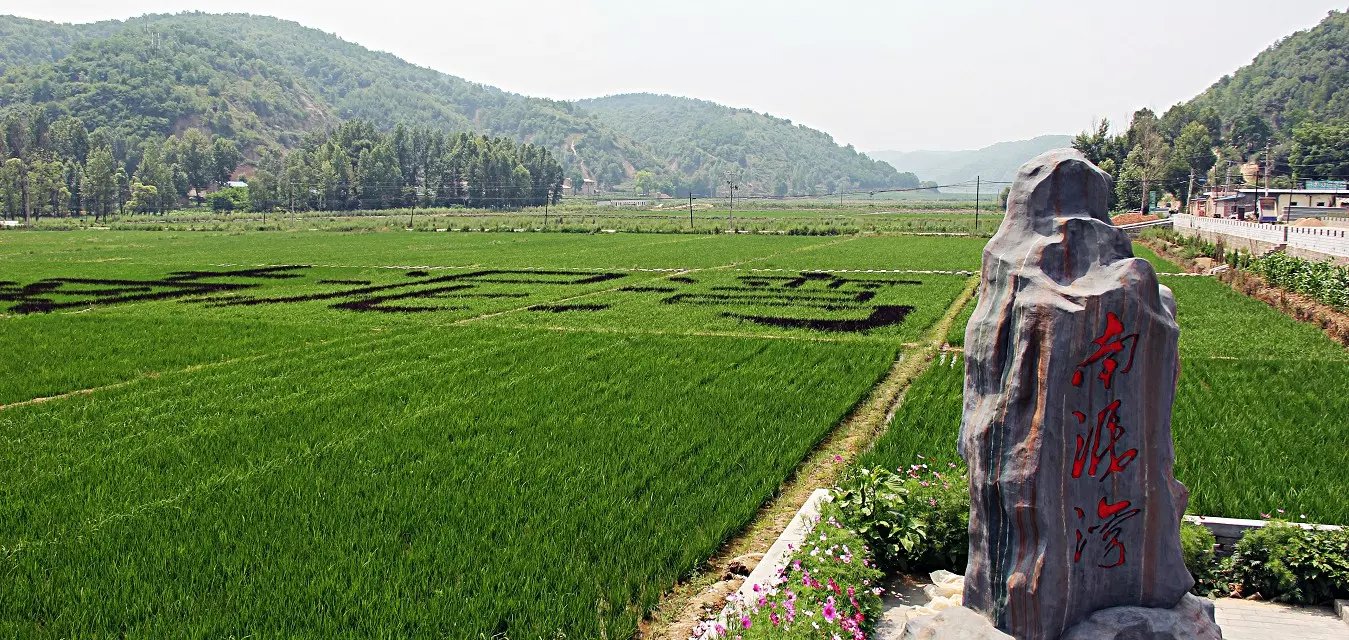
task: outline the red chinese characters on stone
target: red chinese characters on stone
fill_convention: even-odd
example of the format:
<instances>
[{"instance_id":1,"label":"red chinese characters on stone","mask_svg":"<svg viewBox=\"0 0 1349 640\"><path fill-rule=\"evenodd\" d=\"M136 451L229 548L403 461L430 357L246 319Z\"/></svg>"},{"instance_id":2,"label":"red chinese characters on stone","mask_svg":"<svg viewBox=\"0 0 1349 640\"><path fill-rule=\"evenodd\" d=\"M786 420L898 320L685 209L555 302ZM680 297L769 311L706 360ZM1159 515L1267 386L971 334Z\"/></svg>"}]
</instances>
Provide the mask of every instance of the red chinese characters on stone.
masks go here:
<instances>
[{"instance_id":1,"label":"red chinese characters on stone","mask_svg":"<svg viewBox=\"0 0 1349 640\"><path fill-rule=\"evenodd\" d=\"M1097 566L1101 568L1112 568L1126 564L1127 559L1127 549L1119 539L1122 523L1141 513L1141 508L1132 507L1131 501L1127 500L1111 503L1103 497L1097 505L1096 512L1098 523L1087 528L1088 535L1098 535L1104 547L1101 559ZM1076 532L1076 541L1073 562L1079 562L1088 541L1079 527ZM1086 520L1084 510L1075 507L1074 510L1079 520Z\"/></svg>"},{"instance_id":2,"label":"red chinese characters on stone","mask_svg":"<svg viewBox=\"0 0 1349 640\"><path fill-rule=\"evenodd\" d=\"M1122 472L1137 456L1138 450L1133 448L1117 453L1116 446L1125 434L1125 429L1121 426L1118 411L1121 405L1121 400L1115 400L1097 414L1095 427L1088 430L1086 437L1079 434L1076 438L1076 450L1072 472L1072 478L1081 478L1084 472L1090 477L1098 477L1101 482L1114 473ZM1086 415L1079 411L1074 411L1073 415L1079 424L1085 423ZM1104 461L1108 461L1108 465L1102 472L1098 466Z\"/></svg>"},{"instance_id":3,"label":"red chinese characters on stone","mask_svg":"<svg viewBox=\"0 0 1349 640\"><path fill-rule=\"evenodd\" d=\"M1092 341L1097 347L1096 351L1076 366L1079 368L1074 373L1072 381L1073 386L1081 386L1083 379L1081 368L1100 362L1101 371L1097 376L1102 382L1105 389L1110 390L1115 373L1125 374L1131 369L1138 341L1138 333L1125 335L1125 328L1115 313L1107 311L1107 325L1103 334ZM1128 347L1128 357L1122 369L1116 357Z\"/></svg>"},{"instance_id":4,"label":"red chinese characters on stone","mask_svg":"<svg viewBox=\"0 0 1349 640\"><path fill-rule=\"evenodd\" d=\"M1138 448L1120 449L1126 433L1119 411L1122 405L1121 400L1115 399L1095 414L1094 426L1088 424L1089 409L1071 411L1076 424L1086 427L1086 431L1076 436L1076 446L1071 475L1073 479L1096 478L1102 482L1113 474L1122 473L1138 456ZM1098 537L1103 550L1096 566L1107 570L1127 563L1127 549L1120 537L1123 523L1141 513L1141 508L1134 507L1130 499L1111 501L1103 495L1096 506L1093 524L1087 525L1087 513L1082 507L1073 507L1080 524L1076 530L1073 562L1078 563L1091 540ZM1138 333L1130 334L1115 313L1107 311L1105 331L1091 342L1097 347L1093 353L1077 365L1072 378L1073 387L1081 387L1084 381L1083 368L1099 364L1100 372L1096 377L1109 392L1116 374L1125 374L1131 369L1138 342ZM1122 367L1120 359L1128 351Z\"/></svg>"}]
</instances>

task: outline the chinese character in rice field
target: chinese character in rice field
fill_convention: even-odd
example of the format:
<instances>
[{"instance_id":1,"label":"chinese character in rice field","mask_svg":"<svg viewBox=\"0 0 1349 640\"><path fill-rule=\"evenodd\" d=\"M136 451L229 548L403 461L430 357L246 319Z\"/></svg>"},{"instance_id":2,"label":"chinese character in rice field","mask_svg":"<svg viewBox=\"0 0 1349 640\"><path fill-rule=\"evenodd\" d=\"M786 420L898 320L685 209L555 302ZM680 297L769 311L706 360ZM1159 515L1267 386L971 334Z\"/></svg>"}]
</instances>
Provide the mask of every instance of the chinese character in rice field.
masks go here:
<instances>
[{"instance_id":1,"label":"chinese character in rice field","mask_svg":"<svg viewBox=\"0 0 1349 640\"><path fill-rule=\"evenodd\" d=\"M809 315L766 314L723 311L720 316L768 326L835 332L862 332L902 323L913 310L910 305L874 304L878 291L892 287L922 285L920 280L884 278L852 278L826 272L803 272L796 275L741 275L735 285L715 286L703 291L680 291L672 287L662 290L675 294L662 301L667 304L740 308L771 307L794 311L814 311ZM821 317L820 312L860 312L868 314L863 317ZM631 287L629 291L654 290Z\"/></svg>"}]
</instances>

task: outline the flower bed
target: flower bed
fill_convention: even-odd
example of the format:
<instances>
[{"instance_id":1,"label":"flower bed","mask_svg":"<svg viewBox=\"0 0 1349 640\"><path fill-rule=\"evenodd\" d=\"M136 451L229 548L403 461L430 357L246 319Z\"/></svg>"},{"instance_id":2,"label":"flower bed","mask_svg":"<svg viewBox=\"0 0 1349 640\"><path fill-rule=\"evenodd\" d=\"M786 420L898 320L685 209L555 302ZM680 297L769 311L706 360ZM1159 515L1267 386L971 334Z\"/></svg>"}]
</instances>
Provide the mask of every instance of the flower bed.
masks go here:
<instances>
[{"instance_id":1,"label":"flower bed","mask_svg":"<svg viewBox=\"0 0 1349 640\"><path fill-rule=\"evenodd\" d=\"M764 638L786 639L861 640L868 638L881 609L881 571L877 569L861 536L841 523L838 506L827 505L822 516L800 547L793 550L787 564L768 585L753 585L750 598L731 597L729 605L717 619L704 622L695 632L695 637L707 640L722 638L749 640Z\"/></svg>"}]
</instances>

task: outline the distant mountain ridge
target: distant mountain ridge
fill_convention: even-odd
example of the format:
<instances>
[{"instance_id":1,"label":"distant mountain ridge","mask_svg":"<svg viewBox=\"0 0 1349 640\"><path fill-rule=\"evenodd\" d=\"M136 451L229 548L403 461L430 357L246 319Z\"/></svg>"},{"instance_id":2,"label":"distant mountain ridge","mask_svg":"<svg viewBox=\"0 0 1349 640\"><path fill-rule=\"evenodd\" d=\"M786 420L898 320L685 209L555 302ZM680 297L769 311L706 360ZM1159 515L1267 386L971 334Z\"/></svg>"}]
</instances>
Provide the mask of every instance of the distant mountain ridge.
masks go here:
<instances>
[{"instance_id":1,"label":"distant mountain ridge","mask_svg":"<svg viewBox=\"0 0 1349 640\"><path fill-rule=\"evenodd\" d=\"M103 128L118 149L136 149L146 140L195 128L238 140L250 157L265 148L294 149L308 133L326 131L347 120L364 119L386 129L402 123L507 137L549 148L576 184L587 177L609 187L632 183L640 170L655 174L657 186L680 192L716 188L723 174L745 175L745 191L769 193L785 184L794 192L830 192L841 186L905 187L912 179L835 143L828 135L767 116L707 103L679 113L697 114L696 120L663 119L669 125L698 125L657 130L633 125L636 119L660 117L662 108L690 103L613 98L575 103L524 96L431 70L290 21L244 14L181 13L75 25L0 16L0 115L37 107L48 121L65 114L77 115L90 130ZM711 131L726 137L713 146L694 139Z\"/></svg>"},{"instance_id":2,"label":"distant mountain ridge","mask_svg":"<svg viewBox=\"0 0 1349 640\"><path fill-rule=\"evenodd\" d=\"M1069 135L1044 135L1026 140L1000 142L975 150L945 151L869 151L870 156L888 163L900 171L911 172L942 185L961 183L980 177L986 181L1011 181L1015 176L1018 168L1028 160L1047 150L1071 146L1073 137ZM943 191L974 191L974 185L967 187L945 187Z\"/></svg>"},{"instance_id":3,"label":"distant mountain ridge","mask_svg":"<svg viewBox=\"0 0 1349 640\"><path fill-rule=\"evenodd\" d=\"M688 174L693 184L716 188L729 177L756 191L778 195L821 194L858 188L913 188L921 183L915 174L896 171L892 166L856 152L851 144L840 148L829 134L749 109L734 108L699 99L645 93L616 95L578 101L579 108L594 114L620 134L646 143L665 163L669 170Z\"/></svg>"}]
</instances>

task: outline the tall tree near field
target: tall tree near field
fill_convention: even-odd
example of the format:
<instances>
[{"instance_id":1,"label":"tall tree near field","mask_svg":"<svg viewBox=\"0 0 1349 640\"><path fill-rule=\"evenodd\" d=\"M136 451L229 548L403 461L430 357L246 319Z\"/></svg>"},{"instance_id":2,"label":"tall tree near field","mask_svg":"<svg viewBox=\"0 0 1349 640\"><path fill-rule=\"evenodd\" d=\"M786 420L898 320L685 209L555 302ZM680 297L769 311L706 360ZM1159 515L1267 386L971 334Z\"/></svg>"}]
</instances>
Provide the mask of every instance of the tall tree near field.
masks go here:
<instances>
[{"instance_id":1,"label":"tall tree near field","mask_svg":"<svg viewBox=\"0 0 1349 640\"><path fill-rule=\"evenodd\" d=\"M1144 109L1137 112L1126 137L1130 145L1130 151L1116 180L1116 193L1120 204L1127 208L1137 207L1144 212L1147 208L1149 189L1164 177L1169 155L1168 147L1160 132L1156 116L1150 110Z\"/></svg>"},{"instance_id":2,"label":"tall tree near field","mask_svg":"<svg viewBox=\"0 0 1349 640\"><path fill-rule=\"evenodd\" d=\"M178 160L186 176L188 188L194 191L198 205L202 204L205 189L211 184L215 168L212 144L209 138L198 129L189 129L179 139L177 146Z\"/></svg>"},{"instance_id":3,"label":"tall tree near field","mask_svg":"<svg viewBox=\"0 0 1349 640\"><path fill-rule=\"evenodd\" d=\"M1212 146L1214 134L1201 122L1193 121L1184 126L1174 143L1171 155L1172 170L1168 172L1168 177L1176 180L1203 176L1213 167L1216 159ZM1183 194L1182 199L1187 206L1190 195L1187 183L1186 189L1176 191Z\"/></svg>"},{"instance_id":4,"label":"tall tree near field","mask_svg":"<svg viewBox=\"0 0 1349 640\"><path fill-rule=\"evenodd\" d=\"M162 213L171 210L176 200L172 168L165 163L163 151L160 144L148 143L143 148L141 161L137 169L135 177L141 184L155 187L153 201L144 200L147 196L146 192L141 193L138 203L143 213Z\"/></svg>"},{"instance_id":5,"label":"tall tree near field","mask_svg":"<svg viewBox=\"0 0 1349 640\"><path fill-rule=\"evenodd\" d=\"M367 151L361 152L357 164L357 186L361 206L375 208L389 208L398 202L402 188L402 175L392 146L388 141L377 144Z\"/></svg>"},{"instance_id":6,"label":"tall tree near field","mask_svg":"<svg viewBox=\"0 0 1349 640\"><path fill-rule=\"evenodd\" d=\"M227 138L217 137L212 144L211 162L212 166L212 179L217 185L222 185L230 180L234 171L244 159L236 142Z\"/></svg>"},{"instance_id":7,"label":"tall tree near field","mask_svg":"<svg viewBox=\"0 0 1349 640\"><path fill-rule=\"evenodd\" d=\"M55 217L66 213L70 194L64 175L65 164L54 158L35 158L29 171L34 213L38 216L45 214Z\"/></svg>"},{"instance_id":8,"label":"tall tree near field","mask_svg":"<svg viewBox=\"0 0 1349 640\"><path fill-rule=\"evenodd\" d=\"M91 150L84 169L84 179L81 190L86 211L93 213L96 221L101 218L105 221L117 203L118 192L117 177L117 164L109 147L103 146Z\"/></svg>"},{"instance_id":9,"label":"tall tree near field","mask_svg":"<svg viewBox=\"0 0 1349 640\"><path fill-rule=\"evenodd\" d=\"M6 215L11 220L23 215L25 210L25 192L24 184L28 168L23 160L16 158L9 158L0 167L0 200L2 200Z\"/></svg>"}]
</instances>

